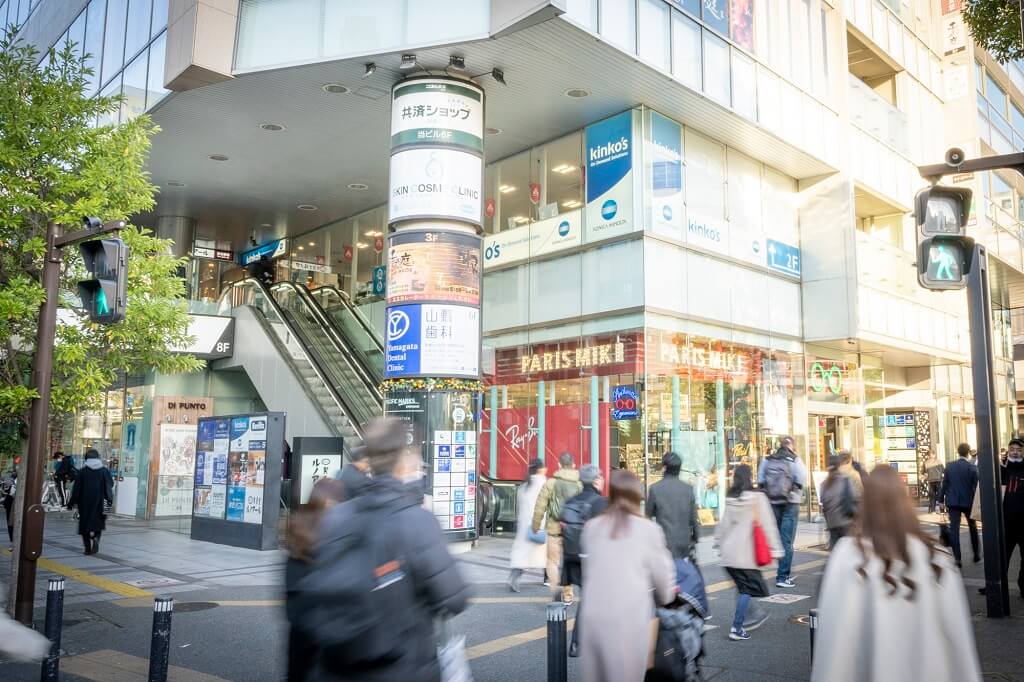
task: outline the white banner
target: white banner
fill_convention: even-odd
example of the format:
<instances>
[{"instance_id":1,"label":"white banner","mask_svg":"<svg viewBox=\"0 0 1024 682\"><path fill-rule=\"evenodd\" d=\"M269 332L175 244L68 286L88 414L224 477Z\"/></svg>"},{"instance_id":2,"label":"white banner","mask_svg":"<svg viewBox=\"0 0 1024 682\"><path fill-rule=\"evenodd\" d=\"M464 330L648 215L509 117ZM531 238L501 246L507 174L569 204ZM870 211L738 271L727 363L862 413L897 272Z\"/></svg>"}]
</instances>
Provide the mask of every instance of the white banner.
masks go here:
<instances>
[{"instance_id":1,"label":"white banner","mask_svg":"<svg viewBox=\"0 0 1024 682\"><path fill-rule=\"evenodd\" d=\"M536 223L485 237L484 242L484 270L501 265L567 249L582 244L582 209L577 209Z\"/></svg>"},{"instance_id":2,"label":"white banner","mask_svg":"<svg viewBox=\"0 0 1024 682\"><path fill-rule=\"evenodd\" d=\"M479 224L481 220L481 195L482 159L472 154L452 149L430 148L414 148L400 151L392 155L390 165L390 192L389 221L394 221L418 217L455 219Z\"/></svg>"}]
</instances>

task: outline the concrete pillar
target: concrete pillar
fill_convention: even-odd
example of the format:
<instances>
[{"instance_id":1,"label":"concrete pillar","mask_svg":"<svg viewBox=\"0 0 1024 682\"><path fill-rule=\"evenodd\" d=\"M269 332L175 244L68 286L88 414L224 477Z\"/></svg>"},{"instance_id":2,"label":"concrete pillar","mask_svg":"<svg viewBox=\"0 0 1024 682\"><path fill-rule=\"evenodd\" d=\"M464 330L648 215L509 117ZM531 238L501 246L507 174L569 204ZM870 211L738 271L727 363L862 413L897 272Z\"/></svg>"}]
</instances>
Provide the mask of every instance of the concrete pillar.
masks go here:
<instances>
[{"instance_id":1,"label":"concrete pillar","mask_svg":"<svg viewBox=\"0 0 1024 682\"><path fill-rule=\"evenodd\" d=\"M162 239L169 239L173 241L171 252L175 257L182 257L190 254L193 243L196 224L196 220L186 216L158 216L155 231L156 236Z\"/></svg>"}]
</instances>

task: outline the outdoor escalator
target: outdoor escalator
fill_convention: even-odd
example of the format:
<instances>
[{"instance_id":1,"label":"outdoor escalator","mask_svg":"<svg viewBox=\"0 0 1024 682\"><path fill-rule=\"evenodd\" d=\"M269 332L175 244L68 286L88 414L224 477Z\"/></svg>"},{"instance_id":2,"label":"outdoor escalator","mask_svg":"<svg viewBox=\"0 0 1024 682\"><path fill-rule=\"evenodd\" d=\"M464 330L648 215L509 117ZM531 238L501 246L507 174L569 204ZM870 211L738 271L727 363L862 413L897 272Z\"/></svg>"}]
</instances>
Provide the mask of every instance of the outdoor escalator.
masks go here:
<instances>
[{"instance_id":1,"label":"outdoor escalator","mask_svg":"<svg viewBox=\"0 0 1024 682\"><path fill-rule=\"evenodd\" d=\"M231 314L236 320L236 340L234 358L217 362L222 369L241 367L246 371L268 409L288 412L289 422L295 421L293 433L297 435L336 435L344 438L346 451L361 443L362 424L382 414L383 398L379 388L379 376L368 370L363 359L363 349L357 349L339 332L337 322L329 318L304 287L290 282L280 282L268 288L253 278L235 283L223 292L220 302L220 314Z\"/></svg>"},{"instance_id":2,"label":"outdoor escalator","mask_svg":"<svg viewBox=\"0 0 1024 682\"><path fill-rule=\"evenodd\" d=\"M309 292L312 298L320 307L324 314L334 325L336 330L343 338L362 365L378 384L383 380L384 350L380 332L374 328L361 311L352 303L348 294L331 285L325 285L317 288Z\"/></svg>"}]
</instances>

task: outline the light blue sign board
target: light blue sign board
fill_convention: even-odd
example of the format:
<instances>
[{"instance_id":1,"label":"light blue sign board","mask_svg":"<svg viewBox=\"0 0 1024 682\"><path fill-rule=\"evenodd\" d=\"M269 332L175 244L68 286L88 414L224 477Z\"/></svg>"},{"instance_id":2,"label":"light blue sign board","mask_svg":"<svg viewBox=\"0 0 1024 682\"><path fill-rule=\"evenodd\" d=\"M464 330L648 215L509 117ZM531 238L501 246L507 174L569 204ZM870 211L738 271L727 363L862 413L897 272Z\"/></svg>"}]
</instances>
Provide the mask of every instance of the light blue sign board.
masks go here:
<instances>
[{"instance_id":1,"label":"light blue sign board","mask_svg":"<svg viewBox=\"0 0 1024 682\"><path fill-rule=\"evenodd\" d=\"M226 520L244 521L245 497L246 490L245 487L227 487L227 503Z\"/></svg>"},{"instance_id":2,"label":"light blue sign board","mask_svg":"<svg viewBox=\"0 0 1024 682\"><path fill-rule=\"evenodd\" d=\"M244 252L240 256L240 261L242 265L247 265L260 260L261 256L266 256L270 259L284 255L286 243L284 239L278 239Z\"/></svg>"},{"instance_id":3,"label":"light blue sign board","mask_svg":"<svg viewBox=\"0 0 1024 682\"><path fill-rule=\"evenodd\" d=\"M800 249L796 247L777 241L769 239L767 242L767 264L769 268L795 277L801 277Z\"/></svg>"}]
</instances>

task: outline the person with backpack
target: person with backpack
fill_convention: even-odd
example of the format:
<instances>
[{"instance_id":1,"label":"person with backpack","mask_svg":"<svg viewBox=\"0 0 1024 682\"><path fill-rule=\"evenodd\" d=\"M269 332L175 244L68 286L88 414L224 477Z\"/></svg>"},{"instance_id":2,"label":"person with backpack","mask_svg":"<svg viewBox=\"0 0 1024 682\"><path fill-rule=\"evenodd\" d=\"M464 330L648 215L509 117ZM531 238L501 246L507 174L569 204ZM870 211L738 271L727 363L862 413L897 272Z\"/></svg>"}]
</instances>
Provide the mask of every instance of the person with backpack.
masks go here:
<instances>
[{"instance_id":1,"label":"person with backpack","mask_svg":"<svg viewBox=\"0 0 1024 682\"><path fill-rule=\"evenodd\" d=\"M565 502L581 492L582 486L579 480L579 473L574 467L574 461L571 453L565 452L559 456L559 470L555 472L554 477L547 480L541 489L534 508L531 528L534 533L539 533L546 514L547 554L546 574L552 591L556 597L560 589L564 603L571 604L573 600L572 585L559 587L561 575L560 567L562 555L561 518L561 509Z\"/></svg>"},{"instance_id":2,"label":"person with backpack","mask_svg":"<svg viewBox=\"0 0 1024 682\"><path fill-rule=\"evenodd\" d=\"M837 455L829 458L829 474L821 486L820 507L830 534L829 549L834 548L838 540L846 535L856 509L856 499L854 489L850 479L839 471L841 456Z\"/></svg>"},{"instance_id":3,"label":"person with backpack","mask_svg":"<svg viewBox=\"0 0 1024 682\"><path fill-rule=\"evenodd\" d=\"M758 484L767 494L776 522L784 552L783 556L778 564L776 579L776 588L794 588L795 584L790 575L793 555L793 545L797 530L800 505L807 479L806 470L794 451L795 443L793 437L786 435L780 441L780 446L773 454L762 461L758 474Z\"/></svg>"},{"instance_id":4,"label":"person with backpack","mask_svg":"<svg viewBox=\"0 0 1024 682\"><path fill-rule=\"evenodd\" d=\"M583 488L579 494L566 501L561 510L561 524L563 563L561 585L566 586L583 586L582 567L583 553L581 547L581 541L584 525L591 519L599 515L607 509L608 501L601 494L604 482L600 468L592 463L580 468L580 478ZM578 655L578 644L580 617L579 613L581 605L577 609L577 617L569 649L569 656L574 657Z\"/></svg>"},{"instance_id":5,"label":"person with backpack","mask_svg":"<svg viewBox=\"0 0 1024 682\"><path fill-rule=\"evenodd\" d=\"M441 528L434 515L421 507L405 485L394 475L406 450L406 425L394 418L377 418L366 425L363 435L373 479L362 495L326 510L320 525L309 572L296 583L292 596L297 627L312 636L317 655L314 679L389 682L395 680L439 682L441 675L434 620L462 612L468 603L470 589L449 553Z\"/></svg>"},{"instance_id":6,"label":"person with backpack","mask_svg":"<svg viewBox=\"0 0 1024 682\"><path fill-rule=\"evenodd\" d=\"M695 553L699 535L699 519L694 488L679 478L682 462L680 456L672 451L663 456L664 477L650 487L645 511L648 518L653 518L663 530L670 552L674 559L686 559Z\"/></svg>"},{"instance_id":7,"label":"person with backpack","mask_svg":"<svg viewBox=\"0 0 1024 682\"><path fill-rule=\"evenodd\" d=\"M722 564L737 587L737 602L734 618L729 635L729 640L742 641L750 638L749 631L757 629L768 619L768 612L758 609L747 619L747 613L753 598L767 597L770 593L760 570L784 555L784 548L774 521L772 506L762 491L753 491L751 467L741 464L734 470L732 483L727 493L725 509L715 531L715 545L719 550ZM768 556L759 557L755 527L760 528L761 537L767 546Z\"/></svg>"},{"instance_id":8,"label":"person with backpack","mask_svg":"<svg viewBox=\"0 0 1024 682\"><path fill-rule=\"evenodd\" d=\"M520 580L525 569L545 569L546 558L545 551L546 537L542 534L532 534L531 524L537 499L546 480L546 468L540 459L533 459L528 466L528 480L518 487L517 494L517 521L516 532L510 555L510 573L508 581L509 589L513 592L520 592Z\"/></svg>"}]
</instances>

